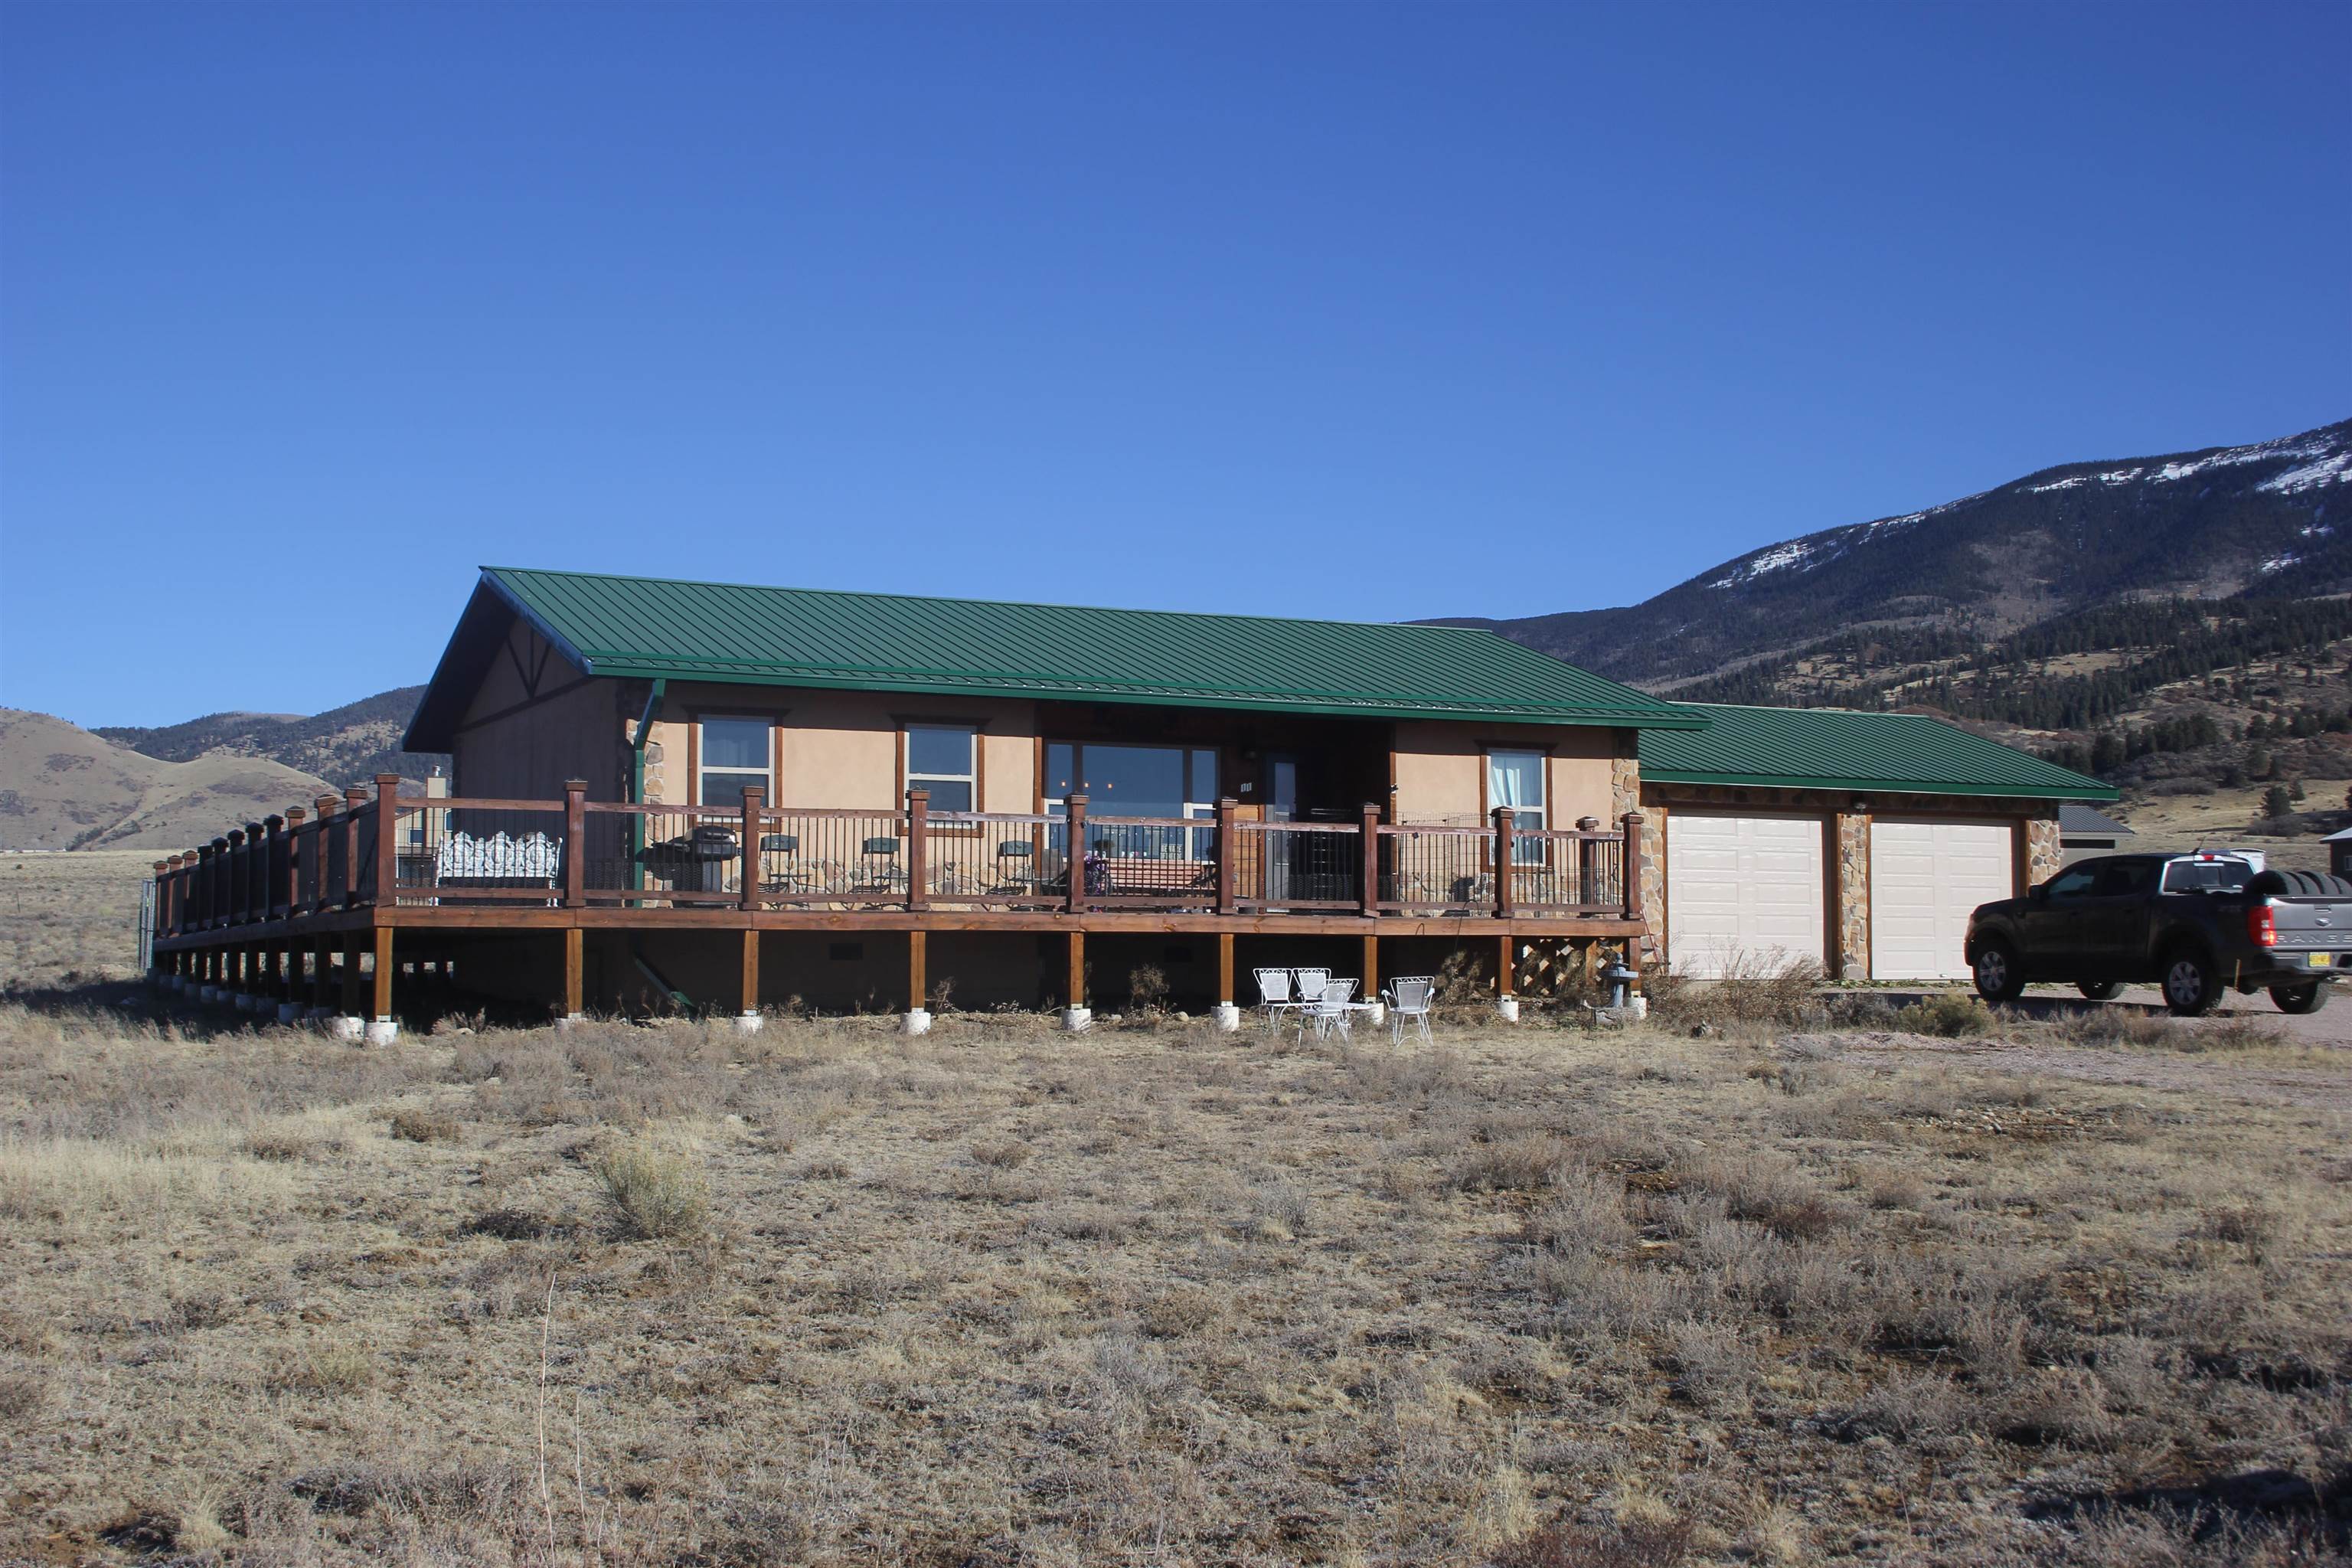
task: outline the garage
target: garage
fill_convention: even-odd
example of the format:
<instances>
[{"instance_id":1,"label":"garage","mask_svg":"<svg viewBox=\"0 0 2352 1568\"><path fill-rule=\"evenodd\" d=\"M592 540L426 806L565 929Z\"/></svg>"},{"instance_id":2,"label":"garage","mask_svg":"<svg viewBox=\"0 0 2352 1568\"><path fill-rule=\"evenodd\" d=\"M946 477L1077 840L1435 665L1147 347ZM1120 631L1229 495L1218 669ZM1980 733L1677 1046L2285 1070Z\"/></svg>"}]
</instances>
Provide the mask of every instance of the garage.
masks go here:
<instances>
[{"instance_id":1,"label":"garage","mask_svg":"<svg viewBox=\"0 0 2352 1568\"><path fill-rule=\"evenodd\" d=\"M2012 825L1979 821L1879 818L1870 826L1870 935L1874 980L1961 979L1969 973L1962 951L1969 915L1978 905L2012 896L2014 854Z\"/></svg>"},{"instance_id":2,"label":"garage","mask_svg":"<svg viewBox=\"0 0 2352 1568\"><path fill-rule=\"evenodd\" d=\"M1670 963L1676 973L1698 978L1717 978L1736 968L1777 970L1796 960L1822 963L1824 956L1824 819L1818 814L1738 814L1675 810L1666 822L1667 931Z\"/></svg>"}]
</instances>

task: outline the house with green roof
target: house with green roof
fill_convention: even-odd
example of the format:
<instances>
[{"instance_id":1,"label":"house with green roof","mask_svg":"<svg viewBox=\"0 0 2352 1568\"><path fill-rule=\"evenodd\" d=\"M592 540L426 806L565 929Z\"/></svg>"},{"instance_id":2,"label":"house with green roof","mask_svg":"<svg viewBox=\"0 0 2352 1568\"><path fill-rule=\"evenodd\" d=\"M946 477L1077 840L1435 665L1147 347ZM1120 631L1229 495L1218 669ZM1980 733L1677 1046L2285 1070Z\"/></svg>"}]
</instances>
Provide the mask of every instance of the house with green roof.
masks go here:
<instances>
[{"instance_id":1,"label":"house with green roof","mask_svg":"<svg viewBox=\"0 0 2352 1568\"><path fill-rule=\"evenodd\" d=\"M1801 960L1835 973L1917 979L1955 970L1967 910L2054 864L2058 803L2112 797L2103 785L1926 717L1674 704L1478 629L906 596L491 566L482 570L403 742L452 757L451 776L412 796L395 776L243 826L158 867L155 951L172 980L285 1009L312 1005L382 1036L397 1027L396 979L428 973L440 990L556 1012L662 1005L732 1011L748 1029L773 1005L900 1009L921 1029L936 1005L1057 1005L1080 1027L1095 1004L1208 1005L1227 1027L1262 994L1237 975L1317 967L1356 983L1358 1006L1377 1006L1383 975L1425 975L1466 954L1511 1015L1520 992L1662 961L1698 975Z\"/></svg>"},{"instance_id":2,"label":"house with green roof","mask_svg":"<svg viewBox=\"0 0 2352 1568\"><path fill-rule=\"evenodd\" d=\"M1653 940L1678 973L1704 977L1801 962L1843 978L1910 981L1966 978L1962 951L1969 915L1979 904L2014 896L2060 868L2063 806L2116 800L2115 788L1927 714L1688 704L1676 706L1705 726L1643 731L1639 795Z\"/></svg>"}]
</instances>

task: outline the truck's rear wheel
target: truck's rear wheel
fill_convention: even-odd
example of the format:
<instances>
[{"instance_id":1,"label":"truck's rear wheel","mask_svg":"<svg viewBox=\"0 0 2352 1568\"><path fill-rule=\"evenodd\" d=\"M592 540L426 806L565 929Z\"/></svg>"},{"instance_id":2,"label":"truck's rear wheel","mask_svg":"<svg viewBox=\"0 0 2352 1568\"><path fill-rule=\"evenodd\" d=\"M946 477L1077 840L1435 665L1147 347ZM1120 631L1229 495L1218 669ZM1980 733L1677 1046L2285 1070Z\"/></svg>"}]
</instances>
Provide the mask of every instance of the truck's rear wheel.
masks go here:
<instances>
[{"instance_id":1,"label":"truck's rear wheel","mask_svg":"<svg viewBox=\"0 0 2352 1568\"><path fill-rule=\"evenodd\" d=\"M2281 1012L2292 1015L2306 1015L2317 1012L2326 1004L2331 987L2324 982L2314 981L2299 984L2274 985L2268 988L2271 998Z\"/></svg>"},{"instance_id":2,"label":"truck's rear wheel","mask_svg":"<svg viewBox=\"0 0 2352 1568\"><path fill-rule=\"evenodd\" d=\"M1988 941L1979 948L1973 964L1975 988L1989 1003L2012 1003L2022 992L2024 982L2022 966L2014 950L2006 942L1996 939Z\"/></svg>"},{"instance_id":3,"label":"truck's rear wheel","mask_svg":"<svg viewBox=\"0 0 2352 1568\"><path fill-rule=\"evenodd\" d=\"M2214 963L2195 948L2184 947L2172 950L2164 962L2162 987L2167 1005L2176 1016L2199 1016L2211 1011L2221 999L2221 986Z\"/></svg>"},{"instance_id":4,"label":"truck's rear wheel","mask_svg":"<svg viewBox=\"0 0 2352 1568\"><path fill-rule=\"evenodd\" d=\"M2095 1002L2104 1002L2112 1000L2122 993L2123 986L2120 983L2110 981L2083 981L2077 983L2077 988L2086 999Z\"/></svg>"}]
</instances>

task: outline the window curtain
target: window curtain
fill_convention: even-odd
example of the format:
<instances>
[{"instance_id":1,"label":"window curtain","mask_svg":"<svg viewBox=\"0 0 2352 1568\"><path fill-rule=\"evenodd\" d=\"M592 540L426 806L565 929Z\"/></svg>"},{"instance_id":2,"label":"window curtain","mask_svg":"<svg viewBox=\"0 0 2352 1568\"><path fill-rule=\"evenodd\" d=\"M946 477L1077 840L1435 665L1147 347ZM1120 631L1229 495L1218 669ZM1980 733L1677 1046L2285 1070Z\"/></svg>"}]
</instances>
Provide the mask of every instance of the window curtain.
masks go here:
<instances>
[{"instance_id":1,"label":"window curtain","mask_svg":"<svg viewBox=\"0 0 2352 1568\"><path fill-rule=\"evenodd\" d=\"M1492 753L1489 759L1488 795L1490 807L1508 807L1517 810L1540 809L1544 803L1541 769L1543 759L1539 754L1519 753Z\"/></svg>"}]
</instances>

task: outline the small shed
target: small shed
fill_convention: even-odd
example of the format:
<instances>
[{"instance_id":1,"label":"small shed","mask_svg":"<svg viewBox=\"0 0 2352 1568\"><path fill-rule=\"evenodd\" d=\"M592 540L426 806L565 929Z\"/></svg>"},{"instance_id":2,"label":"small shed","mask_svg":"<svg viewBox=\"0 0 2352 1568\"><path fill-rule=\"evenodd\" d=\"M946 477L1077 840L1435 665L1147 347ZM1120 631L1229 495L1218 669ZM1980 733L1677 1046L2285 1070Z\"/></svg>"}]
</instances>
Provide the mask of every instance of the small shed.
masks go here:
<instances>
[{"instance_id":1,"label":"small shed","mask_svg":"<svg viewBox=\"0 0 2352 1568\"><path fill-rule=\"evenodd\" d=\"M2330 858L2329 867L2332 873L2339 877L2352 877L2352 828L2347 828L2327 836L2323 841L2327 845Z\"/></svg>"},{"instance_id":2,"label":"small shed","mask_svg":"<svg viewBox=\"0 0 2352 1568\"><path fill-rule=\"evenodd\" d=\"M2062 851L2067 863L2086 856L2109 853L2120 848L2122 837L2134 836L2134 830L2085 803L2063 801L2058 808Z\"/></svg>"}]
</instances>

